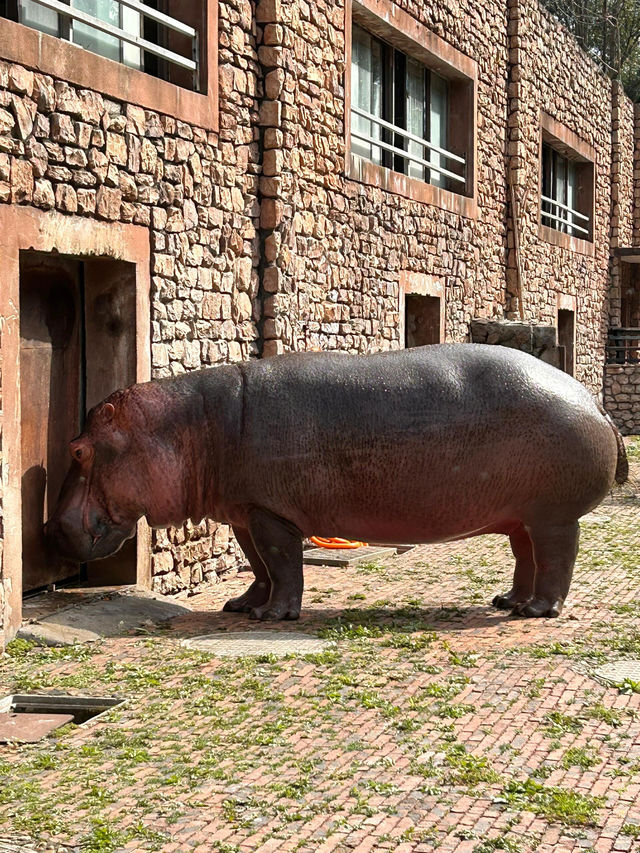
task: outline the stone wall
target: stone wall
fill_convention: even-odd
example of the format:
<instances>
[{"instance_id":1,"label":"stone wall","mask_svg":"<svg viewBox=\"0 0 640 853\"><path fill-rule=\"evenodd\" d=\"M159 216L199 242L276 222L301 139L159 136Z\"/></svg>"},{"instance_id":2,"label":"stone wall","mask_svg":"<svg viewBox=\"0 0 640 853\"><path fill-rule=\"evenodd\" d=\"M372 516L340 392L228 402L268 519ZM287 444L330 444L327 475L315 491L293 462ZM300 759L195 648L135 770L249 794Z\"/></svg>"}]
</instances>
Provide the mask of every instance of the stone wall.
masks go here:
<instances>
[{"instance_id":1,"label":"stone wall","mask_svg":"<svg viewBox=\"0 0 640 853\"><path fill-rule=\"evenodd\" d=\"M266 93L270 100L263 104L262 119L269 137L282 144L272 158L275 178L267 180L283 199L268 207L275 215L262 223L269 228L265 292L265 353L289 349L346 349L357 352L399 347L399 274L407 269L427 274L446 283L446 333L449 340L466 340L473 315L503 316L505 308L506 191L504 161L506 128L507 20L505 4L488 0L450 4L403 2L397 4L454 47L478 62L477 170L479 216L471 219L346 178L345 119L345 1L290 4L262 0L257 7L265 45L259 49L268 66Z\"/></svg>"},{"instance_id":2,"label":"stone wall","mask_svg":"<svg viewBox=\"0 0 640 853\"><path fill-rule=\"evenodd\" d=\"M621 431L625 435L634 435L640 433L640 365L636 364L621 365L607 364L605 369L604 384L604 395L607 410Z\"/></svg>"},{"instance_id":3,"label":"stone wall","mask_svg":"<svg viewBox=\"0 0 640 853\"><path fill-rule=\"evenodd\" d=\"M76 87L17 65L0 61L0 202L56 210L65 214L109 221L131 222L148 228L151 252L152 377L162 377L222 362L244 360L259 354L258 235L259 213L258 185L261 155L256 137L258 88L261 84L256 49L253 6L244 0L226 0L220 3L220 131L217 135L171 117L105 98L96 91ZM227 527L207 523L154 534L153 582L156 589L167 592L196 585L237 563Z\"/></svg>"},{"instance_id":4,"label":"stone wall","mask_svg":"<svg viewBox=\"0 0 640 853\"><path fill-rule=\"evenodd\" d=\"M612 84L552 16L534 0L519 0L511 5L511 61L517 68L517 81L511 85L510 123L511 131L510 149L518 198L523 199L520 226L524 274L524 304L527 318L556 325L558 294L576 299L576 376L596 392L602 388L609 277L612 150ZM541 236L539 205L540 166L540 125L542 111L593 150L596 186L592 246L577 250L553 245Z\"/></svg>"}]
</instances>

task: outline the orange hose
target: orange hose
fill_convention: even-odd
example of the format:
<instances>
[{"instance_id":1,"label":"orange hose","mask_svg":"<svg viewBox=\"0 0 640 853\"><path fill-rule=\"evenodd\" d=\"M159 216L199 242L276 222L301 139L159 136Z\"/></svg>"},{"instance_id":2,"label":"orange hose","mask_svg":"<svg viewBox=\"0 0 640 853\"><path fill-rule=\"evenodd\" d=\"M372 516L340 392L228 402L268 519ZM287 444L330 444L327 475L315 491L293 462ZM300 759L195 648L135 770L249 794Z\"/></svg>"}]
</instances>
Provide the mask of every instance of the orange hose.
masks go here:
<instances>
[{"instance_id":1,"label":"orange hose","mask_svg":"<svg viewBox=\"0 0 640 853\"><path fill-rule=\"evenodd\" d=\"M366 547L367 543L359 541L353 541L345 539L333 537L334 538L327 538L312 536L309 540L316 546L328 549L356 549L362 547Z\"/></svg>"}]
</instances>

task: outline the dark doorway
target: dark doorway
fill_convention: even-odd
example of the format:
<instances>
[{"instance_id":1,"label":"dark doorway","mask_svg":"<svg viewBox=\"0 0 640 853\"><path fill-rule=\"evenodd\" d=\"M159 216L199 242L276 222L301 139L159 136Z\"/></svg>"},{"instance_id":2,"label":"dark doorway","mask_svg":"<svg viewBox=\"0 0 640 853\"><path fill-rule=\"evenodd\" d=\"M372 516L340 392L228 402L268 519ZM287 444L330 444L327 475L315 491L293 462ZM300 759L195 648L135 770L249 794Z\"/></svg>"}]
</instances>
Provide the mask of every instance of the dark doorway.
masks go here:
<instances>
[{"instance_id":1,"label":"dark doorway","mask_svg":"<svg viewBox=\"0 0 640 853\"><path fill-rule=\"evenodd\" d=\"M411 293L406 293L405 298L405 346L409 348L437 343L441 343L440 320L440 298Z\"/></svg>"},{"instance_id":2,"label":"dark doorway","mask_svg":"<svg viewBox=\"0 0 640 853\"><path fill-rule=\"evenodd\" d=\"M558 309L558 339L559 367L570 375L574 376L574 350L575 328L575 311L567 309Z\"/></svg>"},{"instance_id":3,"label":"dark doorway","mask_svg":"<svg viewBox=\"0 0 640 853\"><path fill-rule=\"evenodd\" d=\"M67 443L83 429L86 411L114 390L135 380L135 274L133 265L105 259L85 260L29 251L20 254L21 406L23 591L27 592L82 576L91 584L134 583L136 578L136 547L134 539L114 557L82 567L46 550L41 527L53 510L70 461Z\"/></svg>"},{"instance_id":4,"label":"dark doorway","mask_svg":"<svg viewBox=\"0 0 640 853\"><path fill-rule=\"evenodd\" d=\"M621 327L629 329L640 328L640 263L621 263Z\"/></svg>"}]
</instances>

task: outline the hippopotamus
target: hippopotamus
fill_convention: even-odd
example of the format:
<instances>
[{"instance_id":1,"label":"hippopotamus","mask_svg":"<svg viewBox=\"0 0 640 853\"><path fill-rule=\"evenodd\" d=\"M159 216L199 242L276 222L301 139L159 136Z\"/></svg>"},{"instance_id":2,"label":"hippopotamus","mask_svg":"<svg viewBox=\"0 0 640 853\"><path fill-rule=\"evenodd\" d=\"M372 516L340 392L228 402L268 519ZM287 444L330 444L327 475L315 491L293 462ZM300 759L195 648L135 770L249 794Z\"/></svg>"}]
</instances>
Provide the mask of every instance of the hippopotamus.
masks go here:
<instances>
[{"instance_id":1,"label":"hippopotamus","mask_svg":"<svg viewBox=\"0 0 640 853\"><path fill-rule=\"evenodd\" d=\"M567 595L578 550L579 518L594 508L616 482L624 482L628 468L622 437L595 398L574 378L522 352L493 345L445 344L361 356L335 352L292 353L261 360L219 366L140 384L116 392L89 412L84 432L70 443L72 462L58 504L44 531L51 544L66 557L85 562L109 556L134 534L137 520L143 516L157 529L207 517L230 524L256 576L245 593L226 602L225 611L246 612L257 620L298 619L303 594L303 539L313 534L387 543L436 543L495 533L507 535L516 561L512 589L493 598L493 605L527 617L558 616Z\"/></svg>"}]
</instances>

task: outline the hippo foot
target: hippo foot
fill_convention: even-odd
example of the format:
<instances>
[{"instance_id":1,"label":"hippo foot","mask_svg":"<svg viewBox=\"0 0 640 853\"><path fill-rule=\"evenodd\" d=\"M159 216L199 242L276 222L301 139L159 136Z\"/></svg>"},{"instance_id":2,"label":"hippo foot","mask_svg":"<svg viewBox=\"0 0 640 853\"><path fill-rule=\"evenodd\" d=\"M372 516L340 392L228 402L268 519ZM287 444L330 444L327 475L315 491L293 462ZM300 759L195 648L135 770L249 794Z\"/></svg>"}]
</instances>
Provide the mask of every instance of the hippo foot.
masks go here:
<instances>
[{"instance_id":1,"label":"hippo foot","mask_svg":"<svg viewBox=\"0 0 640 853\"><path fill-rule=\"evenodd\" d=\"M492 601L492 605L498 609L505 610L511 610L518 605L527 603L527 599L523 599L517 596L512 591L504 595L496 595Z\"/></svg>"},{"instance_id":2,"label":"hippo foot","mask_svg":"<svg viewBox=\"0 0 640 853\"><path fill-rule=\"evenodd\" d=\"M513 615L531 618L549 617L554 618L559 616L561 612L563 603L560 599L552 603L544 598L532 598L527 601L519 603L514 606L512 611Z\"/></svg>"},{"instance_id":3,"label":"hippo foot","mask_svg":"<svg viewBox=\"0 0 640 853\"><path fill-rule=\"evenodd\" d=\"M266 603L261 607L255 607L250 611L249 618L254 620L265 621L296 620L300 618L300 608L292 606L289 602L278 603L278 602Z\"/></svg>"},{"instance_id":4,"label":"hippo foot","mask_svg":"<svg viewBox=\"0 0 640 853\"><path fill-rule=\"evenodd\" d=\"M259 608L267 604L270 594L270 587L265 583L255 580L243 594L226 602L223 607L223 612L244 612L249 613L255 608Z\"/></svg>"}]
</instances>

